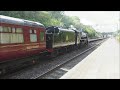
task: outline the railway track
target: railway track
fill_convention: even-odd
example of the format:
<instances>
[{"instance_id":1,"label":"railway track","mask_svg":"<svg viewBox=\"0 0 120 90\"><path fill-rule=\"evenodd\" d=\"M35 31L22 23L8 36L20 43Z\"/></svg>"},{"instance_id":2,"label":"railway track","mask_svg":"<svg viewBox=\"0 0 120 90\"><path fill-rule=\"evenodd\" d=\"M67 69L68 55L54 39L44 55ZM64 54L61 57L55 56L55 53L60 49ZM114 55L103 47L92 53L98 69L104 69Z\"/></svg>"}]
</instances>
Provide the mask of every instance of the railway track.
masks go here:
<instances>
[{"instance_id":1,"label":"railway track","mask_svg":"<svg viewBox=\"0 0 120 90\"><path fill-rule=\"evenodd\" d=\"M74 61L74 59L87 52L101 44L103 42L105 41L100 39L99 40L101 41L95 40L90 41L90 45L91 43L95 44L94 41L96 41L101 42L99 44L95 45L90 48L88 48L88 49L84 51L79 54L76 55L76 53L74 57L70 58L66 61L62 60L62 62L60 59L61 62L57 64L54 63L58 62L56 60L50 61L48 63L48 59L47 61L44 60L41 65L41 61L40 64L37 65L41 68L36 68L34 67L35 65L30 67L30 66L25 68L24 67L22 71L22 69L16 72L9 75L4 76L6 77L1 77L2 80L2 78L5 79L22 79L20 78L25 79L37 79L48 78L46 77L47 75L50 76L50 73L53 72L54 73L59 70L60 72L60 70L64 73L60 74L58 71L59 74L58 74L59 78L61 74L62 75L66 72L64 69L64 71L60 69L63 65L65 65L70 62L73 61ZM51 78L58 78L58 77L54 77L55 75L52 77L48 77ZM20 75L17 73L22 73ZM53 65L50 64L51 62L52 64ZM45 68L45 70L42 69ZM47 65L44 64L49 64ZM40 69L38 70L36 69ZM37 72L39 71L39 73ZM33 73L31 73L32 71ZM34 75L32 74L34 73ZM53 66L54 65L56 66ZM54 67L51 67L52 66Z\"/></svg>"},{"instance_id":2,"label":"railway track","mask_svg":"<svg viewBox=\"0 0 120 90\"><path fill-rule=\"evenodd\" d=\"M102 42L98 43L98 44L93 46L82 52L76 55L64 62L58 65L57 65L53 68L49 69L49 70L41 74L31 78L32 79L57 79L61 77L61 76L67 72L68 72L68 69L64 68L64 66L74 60L78 57L89 51L94 48L98 46L103 42L105 41L103 40ZM94 42L92 41L94 40L90 41L90 42ZM96 39L95 41L97 41ZM101 40L101 39L100 38L100 40Z\"/></svg>"}]
</instances>

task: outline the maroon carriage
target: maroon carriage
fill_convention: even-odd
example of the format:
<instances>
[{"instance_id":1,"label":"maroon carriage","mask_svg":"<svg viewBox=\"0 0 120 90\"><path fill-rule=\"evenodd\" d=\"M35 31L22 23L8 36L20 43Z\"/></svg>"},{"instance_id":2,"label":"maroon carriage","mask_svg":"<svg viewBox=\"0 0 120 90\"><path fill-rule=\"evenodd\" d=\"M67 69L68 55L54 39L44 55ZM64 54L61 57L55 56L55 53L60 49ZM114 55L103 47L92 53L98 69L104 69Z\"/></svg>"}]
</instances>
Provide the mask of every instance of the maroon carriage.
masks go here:
<instances>
[{"instance_id":1,"label":"maroon carriage","mask_svg":"<svg viewBox=\"0 0 120 90\"><path fill-rule=\"evenodd\" d=\"M15 60L20 58L27 57L33 55L35 55L45 52L46 48L46 43L45 28L43 24L36 22L26 20L15 18L5 16L1 15L0 16L0 63L3 62L10 60Z\"/></svg>"}]
</instances>

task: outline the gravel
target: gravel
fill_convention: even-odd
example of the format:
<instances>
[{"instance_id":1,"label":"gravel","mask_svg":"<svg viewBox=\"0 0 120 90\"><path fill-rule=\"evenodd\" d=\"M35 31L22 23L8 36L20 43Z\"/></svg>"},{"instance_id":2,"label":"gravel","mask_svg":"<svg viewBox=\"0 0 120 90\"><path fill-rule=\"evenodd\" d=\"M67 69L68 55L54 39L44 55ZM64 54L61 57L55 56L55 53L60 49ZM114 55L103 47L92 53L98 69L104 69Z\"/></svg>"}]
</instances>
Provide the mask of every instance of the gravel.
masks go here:
<instances>
[{"instance_id":1,"label":"gravel","mask_svg":"<svg viewBox=\"0 0 120 90\"><path fill-rule=\"evenodd\" d=\"M4 77L1 78L4 79L30 79L38 75L42 74L47 71L51 69L52 68L53 68L58 65L59 65L64 62L68 60L70 58L77 54L82 52L88 48L89 48L94 45L99 43L99 41L95 41L97 42L92 42L87 46L89 47L85 47L75 51L73 51L69 53L67 53L63 55L61 55L57 57L52 59L49 59L45 60L47 59L42 60L37 64L34 65L30 67L28 67L22 70L16 72ZM73 63L73 66L68 64L67 68L68 70L76 64L76 61L71 62ZM67 71L65 71L63 70L64 73L63 74ZM56 78L58 78L57 75ZM59 71L58 73L60 73ZM62 73L61 74L62 76Z\"/></svg>"}]
</instances>

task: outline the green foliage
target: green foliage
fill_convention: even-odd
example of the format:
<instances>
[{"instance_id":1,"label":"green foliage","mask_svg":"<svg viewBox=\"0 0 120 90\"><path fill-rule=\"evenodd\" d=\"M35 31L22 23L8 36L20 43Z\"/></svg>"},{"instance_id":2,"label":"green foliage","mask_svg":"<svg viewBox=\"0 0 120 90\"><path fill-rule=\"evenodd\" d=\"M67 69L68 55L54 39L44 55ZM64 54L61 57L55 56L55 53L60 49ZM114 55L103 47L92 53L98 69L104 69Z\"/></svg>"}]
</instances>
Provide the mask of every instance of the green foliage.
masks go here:
<instances>
[{"instance_id":1,"label":"green foliage","mask_svg":"<svg viewBox=\"0 0 120 90\"><path fill-rule=\"evenodd\" d=\"M87 33L89 38L96 38L96 34L98 33L94 30L95 29L90 26L86 25L87 26L83 26L84 33L85 31Z\"/></svg>"},{"instance_id":2,"label":"green foliage","mask_svg":"<svg viewBox=\"0 0 120 90\"><path fill-rule=\"evenodd\" d=\"M0 11L0 15L4 15L13 17L18 18L20 18L34 21L39 22L43 24L44 24L45 27L52 26L61 26L65 28L69 28L72 24L77 30L80 30L82 27L87 34L88 32L88 36L91 38L93 38L99 36L100 33L96 32L91 26L82 25L84 24L80 23L80 19L76 16L66 16L64 13L64 11Z\"/></svg>"},{"instance_id":3,"label":"green foliage","mask_svg":"<svg viewBox=\"0 0 120 90\"><path fill-rule=\"evenodd\" d=\"M61 20L62 23L63 21L63 27L65 28L69 28L71 24L72 26L73 23L72 18L69 17L71 16L68 16L64 15Z\"/></svg>"}]
</instances>

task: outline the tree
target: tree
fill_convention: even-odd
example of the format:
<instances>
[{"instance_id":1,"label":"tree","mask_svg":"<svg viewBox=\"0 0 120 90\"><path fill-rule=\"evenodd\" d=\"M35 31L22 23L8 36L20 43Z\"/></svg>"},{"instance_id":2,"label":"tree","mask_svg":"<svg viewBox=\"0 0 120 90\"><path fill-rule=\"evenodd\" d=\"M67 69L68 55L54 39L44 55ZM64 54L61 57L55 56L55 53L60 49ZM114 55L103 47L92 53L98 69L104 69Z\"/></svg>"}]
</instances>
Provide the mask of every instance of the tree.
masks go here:
<instances>
[{"instance_id":1,"label":"tree","mask_svg":"<svg viewBox=\"0 0 120 90\"><path fill-rule=\"evenodd\" d=\"M71 24L72 25L73 25L73 21L71 17L69 16L64 15L62 19L61 18L61 22L63 22L63 27L65 28L69 28Z\"/></svg>"},{"instance_id":2,"label":"tree","mask_svg":"<svg viewBox=\"0 0 120 90\"><path fill-rule=\"evenodd\" d=\"M90 38L96 37L98 34L92 27L87 25L82 25L84 24L80 23L80 21L79 17L75 16L68 16L64 14L64 11L0 11L0 14L3 15L9 16L17 18L25 19L34 21L42 23L45 27L52 26L61 26L65 28L69 28L71 25L78 30L80 30L81 28L85 31L83 32L86 32Z\"/></svg>"}]
</instances>

